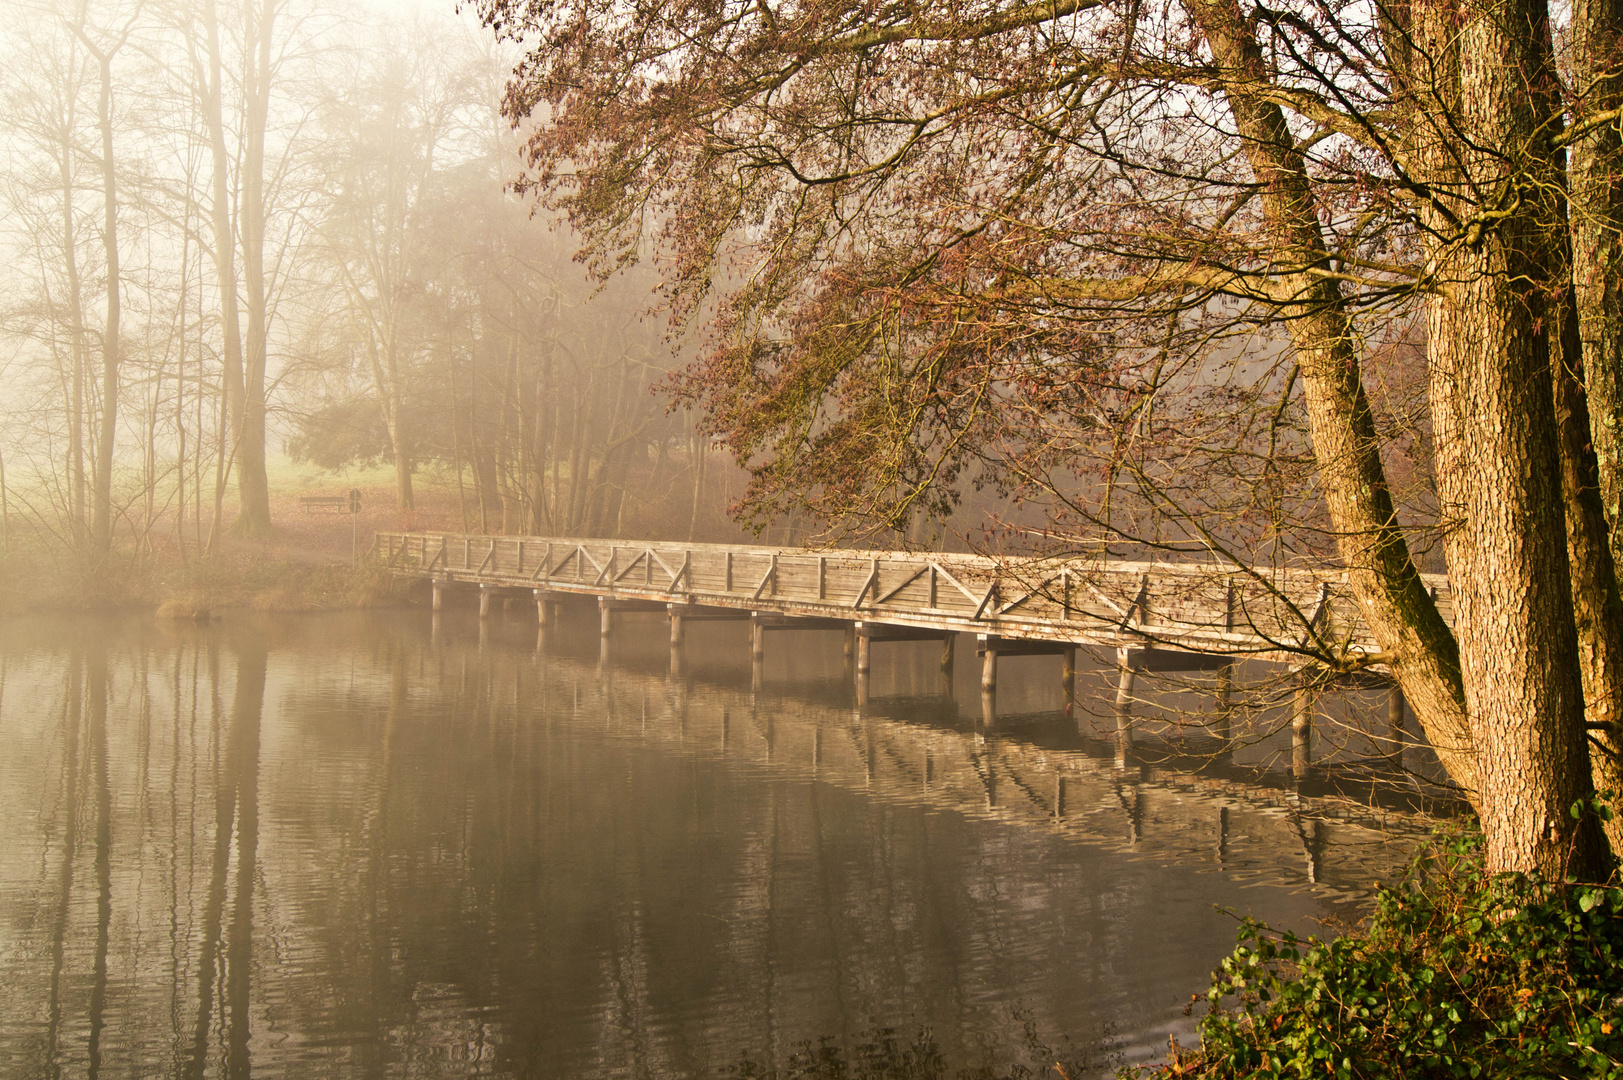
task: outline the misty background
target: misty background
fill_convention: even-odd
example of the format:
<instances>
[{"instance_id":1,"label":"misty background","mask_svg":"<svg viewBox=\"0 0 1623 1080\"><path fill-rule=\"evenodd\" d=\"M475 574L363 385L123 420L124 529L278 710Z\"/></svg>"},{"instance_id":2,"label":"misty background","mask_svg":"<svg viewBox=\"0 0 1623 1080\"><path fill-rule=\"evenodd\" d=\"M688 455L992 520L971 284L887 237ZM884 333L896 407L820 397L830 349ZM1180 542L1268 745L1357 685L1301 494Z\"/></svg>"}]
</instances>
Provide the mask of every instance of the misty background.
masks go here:
<instances>
[{"instance_id":1,"label":"misty background","mask_svg":"<svg viewBox=\"0 0 1623 1080\"><path fill-rule=\"evenodd\" d=\"M724 512L743 474L697 430L696 418L653 389L683 357L654 303L655 271L635 266L599 289L572 258L578 242L569 229L506 190L522 136L497 111L511 60L472 16L447 3L370 3L335 0L102 0L37 4L0 2L0 252L0 500L7 548L24 540L103 559L116 548L189 559L236 539L272 537L303 493L329 494L359 485L391 525L476 531L724 540L741 535Z\"/></svg>"}]
</instances>

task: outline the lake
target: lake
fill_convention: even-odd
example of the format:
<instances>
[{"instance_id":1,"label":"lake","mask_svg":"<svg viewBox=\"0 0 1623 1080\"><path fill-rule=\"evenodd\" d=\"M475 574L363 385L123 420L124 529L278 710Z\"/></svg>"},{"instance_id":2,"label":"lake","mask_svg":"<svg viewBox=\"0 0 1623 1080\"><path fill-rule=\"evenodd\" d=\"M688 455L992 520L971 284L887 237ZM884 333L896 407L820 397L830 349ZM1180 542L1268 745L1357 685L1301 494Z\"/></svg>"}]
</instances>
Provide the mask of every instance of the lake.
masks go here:
<instances>
[{"instance_id":1,"label":"lake","mask_svg":"<svg viewBox=\"0 0 1623 1080\"><path fill-rule=\"evenodd\" d=\"M764 669L752 671L747 630L738 623L693 623L675 675L658 615L624 615L608 649L600 648L596 610L581 604L539 634L532 608L481 621L467 611L225 616L208 625L154 623L151 617L20 619L0 625L0 1076L697 1077L782 1066L804 1044L852 1047L889 1028L905 1041L925 1030L951 1070L1022 1062L1067 1039L1099 1069L1164 1053L1168 1037L1194 1038L1186 1006L1233 944L1238 911L1306 932L1361 914L1372 880L1394 874L1427 820L1300 792L1234 760L1207 763L1112 742L1095 709L1065 714L1053 657L1005 660L995 715L983 714L971 651L943 687L936 643L877 645L866 705L857 706L837 632L783 631L769 635Z\"/></svg>"}]
</instances>

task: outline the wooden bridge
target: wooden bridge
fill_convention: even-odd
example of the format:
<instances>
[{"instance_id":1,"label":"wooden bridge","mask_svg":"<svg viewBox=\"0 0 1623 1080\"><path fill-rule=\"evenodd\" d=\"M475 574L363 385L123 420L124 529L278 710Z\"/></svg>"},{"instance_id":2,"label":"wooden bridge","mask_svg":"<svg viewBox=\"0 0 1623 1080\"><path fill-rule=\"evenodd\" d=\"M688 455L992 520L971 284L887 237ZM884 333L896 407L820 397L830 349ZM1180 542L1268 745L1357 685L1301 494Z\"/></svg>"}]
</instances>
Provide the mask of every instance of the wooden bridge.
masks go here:
<instances>
[{"instance_id":1,"label":"wooden bridge","mask_svg":"<svg viewBox=\"0 0 1623 1080\"><path fill-rule=\"evenodd\" d=\"M494 600L524 590L534 597L543 627L557 598L568 593L597 597L605 641L612 632L616 610L660 610L669 615L673 666L678 665L685 620L748 617L754 655L759 661L768 629L822 627L845 630L861 695L875 641L943 639L943 668L950 671L956 634L976 634L984 694L995 691L998 655L1057 654L1064 658L1062 679L1068 700L1074 693L1075 649L1081 646L1116 650L1119 705L1131 698L1135 673L1145 671L1214 671L1222 701L1236 660L1256 660L1288 665L1300 681L1295 726L1304 731L1311 725L1312 694L1338 677L1313 664L1314 656L1335 655L1355 669L1378 652L1341 572L1194 563L1104 562L940 553L907 553L533 537L385 532L377 535L374 552L397 574L431 580L436 612L448 588L477 587L483 615ZM1446 618L1453 614L1445 576L1426 579ZM1400 725L1404 702L1393 687L1388 721ZM1371 662L1357 679L1384 679L1384 667Z\"/></svg>"}]
</instances>

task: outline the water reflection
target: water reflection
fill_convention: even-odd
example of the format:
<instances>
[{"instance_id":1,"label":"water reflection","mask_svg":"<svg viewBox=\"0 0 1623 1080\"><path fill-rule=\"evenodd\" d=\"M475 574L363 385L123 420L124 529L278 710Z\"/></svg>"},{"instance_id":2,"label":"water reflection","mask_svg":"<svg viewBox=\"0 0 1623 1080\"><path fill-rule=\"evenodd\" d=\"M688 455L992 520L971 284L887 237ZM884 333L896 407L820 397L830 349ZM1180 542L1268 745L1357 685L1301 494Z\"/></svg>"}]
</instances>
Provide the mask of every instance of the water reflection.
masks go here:
<instances>
[{"instance_id":1,"label":"water reflection","mask_svg":"<svg viewBox=\"0 0 1623 1080\"><path fill-rule=\"evenodd\" d=\"M639 637L630 617L605 651L594 617L552 617L539 644L534 619L485 625L446 610L434 622L417 614L242 620L199 629L66 621L0 629L0 1076L304 1075L712 1076L744 1055L781 1063L802 1039L851 1038L876 1025L926 1024L952 1064L997 1060L1017 1050L1019 1009L1044 1032L1088 1039L1109 1025L1131 1057L1155 1053L1234 932L1214 902L1285 922L1351 910L1369 881L1402 856L1373 815L1235 781L1117 760L1110 747L1045 736L1036 720L980 729L937 701L892 698L853 707L850 644L833 633L795 645L791 689L774 688L772 650L763 687L749 643L725 658L706 647L703 622L687 629L687 675L670 668L666 628ZM939 679L940 645L920 644L921 685Z\"/></svg>"}]
</instances>

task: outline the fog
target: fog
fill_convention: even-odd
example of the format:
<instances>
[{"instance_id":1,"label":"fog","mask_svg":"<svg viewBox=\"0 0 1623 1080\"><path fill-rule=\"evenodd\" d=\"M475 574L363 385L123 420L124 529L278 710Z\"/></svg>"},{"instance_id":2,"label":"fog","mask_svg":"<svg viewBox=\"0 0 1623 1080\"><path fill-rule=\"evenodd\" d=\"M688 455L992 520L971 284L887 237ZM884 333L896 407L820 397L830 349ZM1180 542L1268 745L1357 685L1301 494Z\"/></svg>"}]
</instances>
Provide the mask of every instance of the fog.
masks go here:
<instances>
[{"instance_id":1,"label":"fog","mask_svg":"<svg viewBox=\"0 0 1623 1080\"><path fill-rule=\"evenodd\" d=\"M206 555L226 536L271 536L277 492L370 483L368 502L386 501L398 523L509 532L732 538L723 510L736 476L653 387L683 358L683 343L653 306L654 272L636 266L600 287L573 258L578 238L545 211L507 191L522 137L497 112L510 61L473 17L446 3L284 0L33 3L0 2L0 249L0 501L7 547L21 539L103 555L122 546Z\"/></svg>"}]
</instances>

